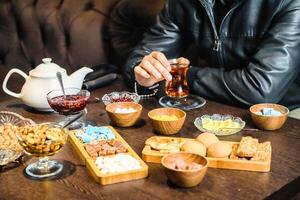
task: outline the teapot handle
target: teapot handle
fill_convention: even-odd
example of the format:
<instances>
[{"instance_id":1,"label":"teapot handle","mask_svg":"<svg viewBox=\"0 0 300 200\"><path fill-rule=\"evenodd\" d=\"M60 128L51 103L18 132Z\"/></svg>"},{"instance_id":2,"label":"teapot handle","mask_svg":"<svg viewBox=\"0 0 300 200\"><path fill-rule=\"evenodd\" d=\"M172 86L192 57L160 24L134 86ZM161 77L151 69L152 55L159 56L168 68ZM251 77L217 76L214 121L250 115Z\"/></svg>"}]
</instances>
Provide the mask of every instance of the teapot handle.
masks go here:
<instances>
[{"instance_id":1,"label":"teapot handle","mask_svg":"<svg viewBox=\"0 0 300 200\"><path fill-rule=\"evenodd\" d=\"M3 82L2 89L3 87L4 92L11 96L18 98L22 97L21 96L21 93L17 93L10 91L7 87L7 83L10 77L13 73L16 73L24 77L25 79L26 80L28 76L22 71L16 68L14 68L10 70L6 76Z\"/></svg>"}]
</instances>

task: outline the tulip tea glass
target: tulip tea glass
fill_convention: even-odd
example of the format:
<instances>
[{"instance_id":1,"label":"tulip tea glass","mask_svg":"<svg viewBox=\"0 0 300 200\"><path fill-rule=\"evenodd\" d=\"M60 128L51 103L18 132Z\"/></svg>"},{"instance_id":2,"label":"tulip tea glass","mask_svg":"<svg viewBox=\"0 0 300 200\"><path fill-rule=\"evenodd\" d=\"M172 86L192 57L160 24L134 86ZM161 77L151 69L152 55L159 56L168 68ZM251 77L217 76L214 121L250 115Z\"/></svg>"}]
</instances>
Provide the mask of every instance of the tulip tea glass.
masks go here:
<instances>
[{"instance_id":1,"label":"tulip tea glass","mask_svg":"<svg viewBox=\"0 0 300 200\"><path fill-rule=\"evenodd\" d=\"M169 61L171 68L170 74L172 75L172 80L170 81L166 81L165 90L167 96L161 97L159 101L160 105L164 106L165 107L172 107L179 108L185 110L190 110L202 107L206 102L203 98L194 95L190 95L190 92L189 87L187 81L187 76L188 64L186 63L179 62L179 59L171 59Z\"/></svg>"},{"instance_id":2,"label":"tulip tea glass","mask_svg":"<svg viewBox=\"0 0 300 200\"><path fill-rule=\"evenodd\" d=\"M62 90L54 90L48 93L47 95L47 99L49 104L51 108L60 114L66 116L65 120L59 123L62 125L62 126L71 120L72 116L79 114L81 113L79 112L84 112L84 110L87 104L87 102L90 96L90 92L86 90L84 90L73 88L66 88L65 91L65 95L64 95ZM70 130L82 128L86 126L87 121L82 119L73 123L69 126L68 126Z\"/></svg>"}]
</instances>

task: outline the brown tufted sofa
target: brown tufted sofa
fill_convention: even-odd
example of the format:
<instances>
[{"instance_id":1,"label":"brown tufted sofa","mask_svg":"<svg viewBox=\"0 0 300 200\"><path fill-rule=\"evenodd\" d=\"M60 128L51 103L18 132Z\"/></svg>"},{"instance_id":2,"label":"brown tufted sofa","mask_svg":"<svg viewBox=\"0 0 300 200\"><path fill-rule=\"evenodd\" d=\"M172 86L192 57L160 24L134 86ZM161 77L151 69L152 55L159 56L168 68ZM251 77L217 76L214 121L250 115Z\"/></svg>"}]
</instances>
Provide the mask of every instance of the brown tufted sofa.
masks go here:
<instances>
[{"instance_id":1,"label":"brown tufted sofa","mask_svg":"<svg viewBox=\"0 0 300 200\"><path fill-rule=\"evenodd\" d=\"M0 83L2 87L2 82L7 72L14 67L22 69L26 73L40 63L42 58L47 57L53 58L54 62L67 69L68 74L82 66L93 66L102 63L110 63L121 66L128 54L134 46L141 38L142 33L155 22L155 17L164 4L164 0L0 0ZM19 91L23 83L22 78L13 76L8 84L9 88L15 91ZM117 17L123 17L128 20L128 24L119 24ZM1 89L0 92L0 101L9 98ZM120 8L126 8L127 12L120 15Z\"/></svg>"},{"instance_id":2,"label":"brown tufted sofa","mask_svg":"<svg viewBox=\"0 0 300 200\"><path fill-rule=\"evenodd\" d=\"M65 68L70 72L84 65L90 66L105 62L108 62L109 48L109 39L107 36L107 20L112 9L118 2L118 0L100 0L96 1L74 0L0 0L0 60L1 86L4 77L8 70L13 67L19 68L26 72L38 65L43 57L51 57L57 63ZM14 80L23 80L19 77L15 76L11 80L8 85L11 89L19 91L22 82ZM1 95L2 99L8 97L3 94L1 88Z\"/></svg>"}]
</instances>

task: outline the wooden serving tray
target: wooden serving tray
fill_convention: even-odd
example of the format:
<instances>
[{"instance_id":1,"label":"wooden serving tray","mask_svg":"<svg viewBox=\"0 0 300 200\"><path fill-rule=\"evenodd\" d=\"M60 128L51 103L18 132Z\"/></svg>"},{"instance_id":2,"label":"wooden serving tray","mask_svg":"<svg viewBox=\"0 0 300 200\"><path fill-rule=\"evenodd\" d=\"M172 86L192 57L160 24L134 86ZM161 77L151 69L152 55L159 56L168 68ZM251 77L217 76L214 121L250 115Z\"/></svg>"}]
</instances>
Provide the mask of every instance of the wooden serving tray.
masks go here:
<instances>
[{"instance_id":1,"label":"wooden serving tray","mask_svg":"<svg viewBox=\"0 0 300 200\"><path fill-rule=\"evenodd\" d=\"M145 163L128 144L116 131L113 127L109 126L106 128L110 128L115 135L116 136L116 140L121 141L124 146L128 149L128 153L139 161L141 166L141 169L118 173L104 174L102 174L98 168L95 163L95 160L91 157L89 155L85 149L83 144L75 135L73 131L70 132L70 141L75 150L81 159L87 167L88 170L92 176L96 181L102 185L106 185L116 183L124 182L144 178L148 176L148 167Z\"/></svg>"},{"instance_id":2,"label":"wooden serving tray","mask_svg":"<svg viewBox=\"0 0 300 200\"><path fill-rule=\"evenodd\" d=\"M271 150L270 153L266 161L262 161L240 160L234 160L227 158L218 158L206 157L209 162L207 167L216 168L226 169L243 170L248 171L265 172L269 172L271 168ZM142 152L142 158L145 162L156 163L161 163L162 156L167 155L156 150L152 150L150 146L146 144ZM236 144L240 142L222 141L231 144ZM175 137L170 137L152 136L155 137L164 138L168 138L170 139ZM185 138L181 138L184 140L193 140L195 139Z\"/></svg>"}]
</instances>

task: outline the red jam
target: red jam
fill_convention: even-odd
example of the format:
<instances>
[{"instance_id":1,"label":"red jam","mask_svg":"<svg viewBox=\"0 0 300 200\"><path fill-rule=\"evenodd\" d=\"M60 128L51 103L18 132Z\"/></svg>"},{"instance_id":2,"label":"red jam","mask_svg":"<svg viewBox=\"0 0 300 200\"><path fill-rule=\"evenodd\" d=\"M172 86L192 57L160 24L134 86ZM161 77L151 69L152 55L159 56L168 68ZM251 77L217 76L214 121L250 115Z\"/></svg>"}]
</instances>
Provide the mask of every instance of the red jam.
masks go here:
<instances>
[{"instance_id":1,"label":"red jam","mask_svg":"<svg viewBox=\"0 0 300 200\"><path fill-rule=\"evenodd\" d=\"M132 102L134 101L130 98L126 97L121 97L123 98L113 98L111 99L111 103L120 102Z\"/></svg>"},{"instance_id":2,"label":"red jam","mask_svg":"<svg viewBox=\"0 0 300 200\"><path fill-rule=\"evenodd\" d=\"M49 104L51 107L51 108L60 113L64 115L70 115L75 114L82 110L86 107L87 102L87 98L85 96L77 95L66 95L66 97L62 96L55 97L50 100L49 99Z\"/></svg>"}]
</instances>

